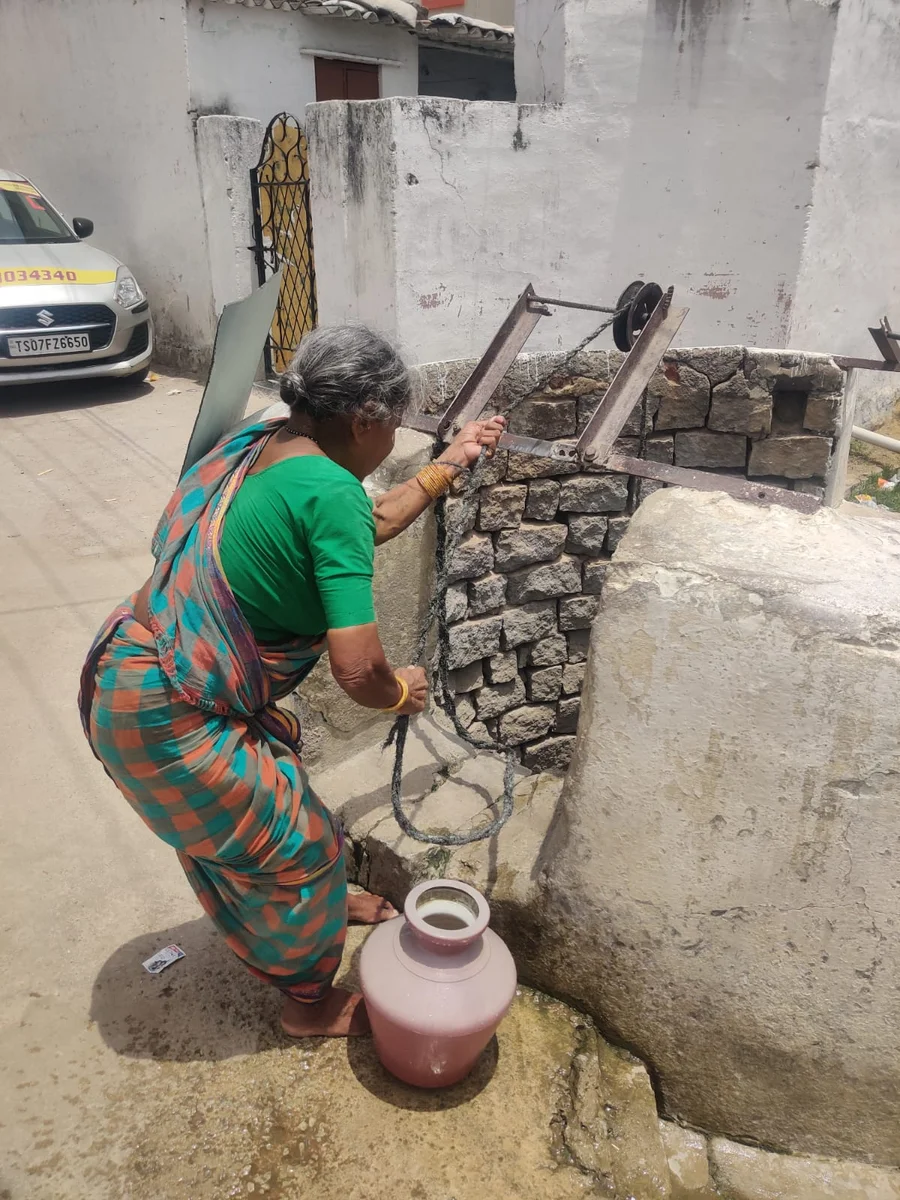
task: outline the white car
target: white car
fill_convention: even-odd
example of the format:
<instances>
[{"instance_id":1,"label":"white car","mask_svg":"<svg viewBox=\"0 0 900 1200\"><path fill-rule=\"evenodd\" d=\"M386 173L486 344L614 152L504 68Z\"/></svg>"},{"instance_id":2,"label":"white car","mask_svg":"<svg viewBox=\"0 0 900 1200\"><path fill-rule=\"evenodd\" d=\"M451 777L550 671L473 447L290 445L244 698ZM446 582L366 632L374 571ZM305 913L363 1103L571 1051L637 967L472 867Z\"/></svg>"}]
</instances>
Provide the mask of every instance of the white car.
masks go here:
<instances>
[{"instance_id":1,"label":"white car","mask_svg":"<svg viewBox=\"0 0 900 1200\"><path fill-rule=\"evenodd\" d=\"M112 256L83 243L93 233L93 222L78 217L67 223L27 178L0 168L0 385L107 377L129 378L138 382L146 377L153 348L153 334L148 302L129 269Z\"/></svg>"}]
</instances>

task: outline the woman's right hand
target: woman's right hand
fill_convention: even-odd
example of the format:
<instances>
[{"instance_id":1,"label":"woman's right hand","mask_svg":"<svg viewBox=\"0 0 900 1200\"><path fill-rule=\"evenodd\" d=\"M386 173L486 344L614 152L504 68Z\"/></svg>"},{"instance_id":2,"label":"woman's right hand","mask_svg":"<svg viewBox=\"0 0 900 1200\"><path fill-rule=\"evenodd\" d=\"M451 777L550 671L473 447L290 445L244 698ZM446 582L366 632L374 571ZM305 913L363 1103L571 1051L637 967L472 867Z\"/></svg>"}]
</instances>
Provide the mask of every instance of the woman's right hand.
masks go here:
<instances>
[{"instance_id":1,"label":"woman's right hand","mask_svg":"<svg viewBox=\"0 0 900 1200\"><path fill-rule=\"evenodd\" d=\"M420 667L410 666L395 670L396 677L405 681L409 690L409 694L406 704L398 710L399 715L406 715L411 716L422 712L426 706L428 690L426 671Z\"/></svg>"}]
</instances>

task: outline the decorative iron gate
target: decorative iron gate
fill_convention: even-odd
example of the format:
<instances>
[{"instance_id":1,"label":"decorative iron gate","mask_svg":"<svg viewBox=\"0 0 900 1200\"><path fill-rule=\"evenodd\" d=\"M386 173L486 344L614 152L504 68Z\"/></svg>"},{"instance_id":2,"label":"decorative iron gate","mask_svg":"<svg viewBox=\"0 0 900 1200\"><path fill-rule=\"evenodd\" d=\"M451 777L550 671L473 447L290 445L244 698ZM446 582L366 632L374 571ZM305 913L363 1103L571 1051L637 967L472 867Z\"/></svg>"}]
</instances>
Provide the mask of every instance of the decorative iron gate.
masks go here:
<instances>
[{"instance_id":1,"label":"decorative iron gate","mask_svg":"<svg viewBox=\"0 0 900 1200\"><path fill-rule=\"evenodd\" d=\"M266 372L279 374L285 370L302 336L317 325L317 309L310 209L308 153L306 137L293 115L283 112L272 118L267 128L259 162L250 172L254 220L254 249L260 285L279 267L283 267L278 305L265 350Z\"/></svg>"}]
</instances>

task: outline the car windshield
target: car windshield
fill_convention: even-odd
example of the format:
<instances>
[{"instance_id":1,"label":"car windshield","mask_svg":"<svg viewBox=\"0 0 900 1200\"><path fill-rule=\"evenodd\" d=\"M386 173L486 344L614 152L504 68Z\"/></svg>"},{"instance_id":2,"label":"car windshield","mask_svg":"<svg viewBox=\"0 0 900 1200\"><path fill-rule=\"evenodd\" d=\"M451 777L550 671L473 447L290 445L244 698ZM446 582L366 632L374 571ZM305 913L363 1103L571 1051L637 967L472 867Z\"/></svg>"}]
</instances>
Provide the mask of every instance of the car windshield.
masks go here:
<instances>
[{"instance_id":1,"label":"car windshield","mask_svg":"<svg viewBox=\"0 0 900 1200\"><path fill-rule=\"evenodd\" d=\"M30 183L0 179L0 244L20 244L73 242L78 240L62 218Z\"/></svg>"}]
</instances>

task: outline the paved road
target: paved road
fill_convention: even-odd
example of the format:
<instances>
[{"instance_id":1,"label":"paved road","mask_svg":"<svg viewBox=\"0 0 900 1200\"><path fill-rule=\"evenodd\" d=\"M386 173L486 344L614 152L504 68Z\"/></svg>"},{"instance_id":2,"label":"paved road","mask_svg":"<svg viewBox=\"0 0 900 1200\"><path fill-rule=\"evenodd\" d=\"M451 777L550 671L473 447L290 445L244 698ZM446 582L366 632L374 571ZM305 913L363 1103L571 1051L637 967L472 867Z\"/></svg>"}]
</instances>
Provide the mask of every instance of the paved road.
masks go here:
<instances>
[{"instance_id":1,"label":"paved road","mask_svg":"<svg viewBox=\"0 0 900 1200\"><path fill-rule=\"evenodd\" d=\"M199 912L173 855L142 826L94 760L82 734L75 704L79 665L102 618L148 575L151 530L172 489L202 392L194 382L161 375L151 386L114 385L0 390L0 710L4 715L0 763L3 827L0 851L2 977L0 981L0 1112L0 1196L26 1200L47 1196L106 1196L93 1163L79 1160L109 1125L107 1089L112 1079L121 1083L121 1064L102 1051L114 1034L89 1020L111 962L124 953L137 980L141 961L127 946L136 937L148 953L172 939L172 931L185 921L192 930Z\"/></svg>"}]
</instances>

